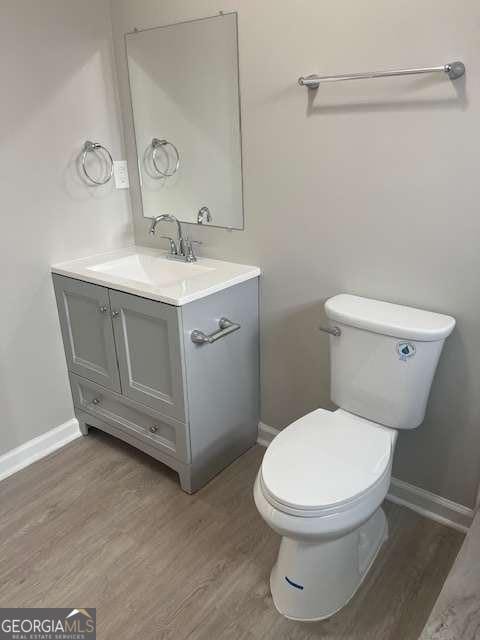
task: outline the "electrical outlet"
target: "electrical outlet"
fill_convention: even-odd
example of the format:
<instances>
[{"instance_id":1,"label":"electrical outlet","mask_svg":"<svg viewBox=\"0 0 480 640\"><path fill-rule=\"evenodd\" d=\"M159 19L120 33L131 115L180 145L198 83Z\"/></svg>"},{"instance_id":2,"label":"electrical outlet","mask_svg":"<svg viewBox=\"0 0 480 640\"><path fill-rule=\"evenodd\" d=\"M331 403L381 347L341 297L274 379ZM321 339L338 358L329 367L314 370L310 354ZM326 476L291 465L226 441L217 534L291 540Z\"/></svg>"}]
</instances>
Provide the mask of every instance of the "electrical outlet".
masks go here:
<instances>
[{"instance_id":1,"label":"electrical outlet","mask_svg":"<svg viewBox=\"0 0 480 640\"><path fill-rule=\"evenodd\" d=\"M128 167L126 159L121 161L114 161L114 173L115 185L117 189L129 189L129 182Z\"/></svg>"}]
</instances>

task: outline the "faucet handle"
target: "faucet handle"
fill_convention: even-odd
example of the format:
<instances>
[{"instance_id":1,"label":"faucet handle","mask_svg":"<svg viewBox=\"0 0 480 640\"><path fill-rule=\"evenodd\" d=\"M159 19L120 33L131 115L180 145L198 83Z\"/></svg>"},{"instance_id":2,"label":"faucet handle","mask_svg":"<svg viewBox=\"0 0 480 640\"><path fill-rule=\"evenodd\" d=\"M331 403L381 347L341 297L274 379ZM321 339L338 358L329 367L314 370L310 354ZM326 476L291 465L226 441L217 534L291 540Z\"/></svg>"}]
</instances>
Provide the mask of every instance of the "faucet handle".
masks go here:
<instances>
[{"instance_id":1,"label":"faucet handle","mask_svg":"<svg viewBox=\"0 0 480 640\"><path fill-rule=\"evenodd\" d=\"M189 262L194 262L198 259L197 258L193 249L193 245L200 245L204 244L200 241L196 240L190 240L189 238L185 238L185 251L186 261Z\"/></svg>"},{"instance_id":2,"label":"faucet handle","mask_svg":"<svg viewBox=\"0 0 480 640\"><path fill-rule=\"evenodd\" d=\"M173 255L177 255L178 251L177 246L175 240L171 237L167 235L162 235L158 237L169 240L170 250L170 254Z\"/></svg>"}]
</instances>

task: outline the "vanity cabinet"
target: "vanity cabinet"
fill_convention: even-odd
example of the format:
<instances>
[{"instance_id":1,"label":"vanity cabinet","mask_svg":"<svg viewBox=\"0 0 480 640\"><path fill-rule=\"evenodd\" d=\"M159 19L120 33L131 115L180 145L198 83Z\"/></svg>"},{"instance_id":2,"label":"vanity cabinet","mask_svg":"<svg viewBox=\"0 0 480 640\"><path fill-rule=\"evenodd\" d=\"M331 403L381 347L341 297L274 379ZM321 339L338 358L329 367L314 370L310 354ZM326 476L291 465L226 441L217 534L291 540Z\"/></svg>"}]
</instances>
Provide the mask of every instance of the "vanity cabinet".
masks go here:
<instances>
[{"instance_id":1,"label":"vanity cabinet","mask_svg":"<svg viewBox=\"0 0 480 640\"><path fill-rule=\"evenodd\" d=\"M181 487L191 494L256 442L258 425L259 385L258 322L258 278L251 279L182 306L175 306L54 273L53 279L75 411L83 433L87 435L89 427L101 429L135 446L179 472ZM191 340L195 329L210 335L219 329L219 320L225 316L241 327L212 343L199 344Z\"/></svg>"}]
</instances>

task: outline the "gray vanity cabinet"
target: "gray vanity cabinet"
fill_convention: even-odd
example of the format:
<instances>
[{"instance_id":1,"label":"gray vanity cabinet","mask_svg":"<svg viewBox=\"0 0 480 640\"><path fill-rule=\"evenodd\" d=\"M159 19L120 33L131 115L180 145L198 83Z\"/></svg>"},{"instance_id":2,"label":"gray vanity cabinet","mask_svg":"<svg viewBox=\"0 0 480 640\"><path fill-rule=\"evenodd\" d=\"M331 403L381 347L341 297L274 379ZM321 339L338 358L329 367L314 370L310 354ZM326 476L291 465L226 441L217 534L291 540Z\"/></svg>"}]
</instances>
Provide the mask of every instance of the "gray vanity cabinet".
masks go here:
<instances>
[{"instance_id":1,"label":"gray vanity cabinet","mask_svg":"<svg viewBox=\"0 0 480 640\"><path fill-rule=\"evenodd\" d=\"M103 287L62 276L56 275L54 279L58 310L67 363L69 370L78 375L91 380L118 393L121 389L111 317L111 311L108 290Z\"/></svg>"},{"instance_id":2,"label":"gray vanity cabinet","mask_svg":"<svg viewBox=\"0 0 480 640\"><path fill-rule=\"evenodd\" d=\"M259 406L258 278L254 278L179 307L155 301L53 273L54 284L76 415L83 433L87 435L89 427L101 429L129 443L176 470L184 491L194 492L256 442ZM192 340L200 330L205 338L218 332L222 317L236 323L234 331L228 331L217 340L199 343Z\"/></svg>"},{"instance_id":3,"label":"gray vanity cabinet","mask_svg":"<svg viewBox=\"0 0 480 640\"><path fill-rule=\"evenodd\" d=\"M258 279L248 281L186 305L182 309L185 367L188 395L190 443L197 481L206 482L209 476L212 457L225 461L223 467L234 459L257 439L259 415L259 383L258 302ZM191 341L191 331L199 327L209 335L218 330L218 321L223 315L240 324L239 330L212 344L198 345Z\"/></svg>"},{"instance_id":4,"label":"gray vanity cabinet","mask_svg":"<svg viewBox=\"0 0 480 640\"><path fill-rule=\"evenodd\" d=\"M110 290L110 299L122 390L125 396L159 411L164 414L185 421L185 412L182 375L179 313L179 308L117 291Z\"/></svg>"}]
</instances>

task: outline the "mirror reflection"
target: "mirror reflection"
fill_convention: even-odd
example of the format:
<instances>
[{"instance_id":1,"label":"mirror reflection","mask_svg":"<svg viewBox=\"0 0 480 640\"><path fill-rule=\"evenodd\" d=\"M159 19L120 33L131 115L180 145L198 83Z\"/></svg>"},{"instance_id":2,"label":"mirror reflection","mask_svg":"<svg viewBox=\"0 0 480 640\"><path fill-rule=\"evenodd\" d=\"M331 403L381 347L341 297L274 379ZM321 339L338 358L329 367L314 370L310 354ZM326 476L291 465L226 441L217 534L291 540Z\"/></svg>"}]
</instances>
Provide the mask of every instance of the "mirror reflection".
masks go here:
<instances>
[{"instance_id":1,"label":"mirror reflection","mask_svg":"<svg viewBox=\"0 0 480 640\"><path fill-rule=\"evenodd\" d=\"M243 211L237 32L237 17L234 13L135 32L125 35L143 215L152 218L162 213L171 213L184 222L239 229L243 228Z\"/></svg>"}]
</instances>

